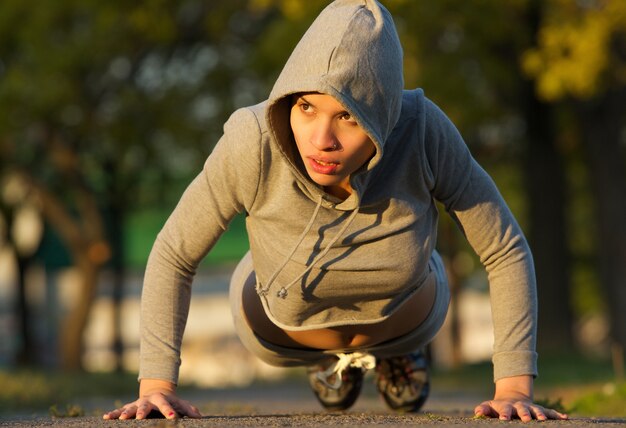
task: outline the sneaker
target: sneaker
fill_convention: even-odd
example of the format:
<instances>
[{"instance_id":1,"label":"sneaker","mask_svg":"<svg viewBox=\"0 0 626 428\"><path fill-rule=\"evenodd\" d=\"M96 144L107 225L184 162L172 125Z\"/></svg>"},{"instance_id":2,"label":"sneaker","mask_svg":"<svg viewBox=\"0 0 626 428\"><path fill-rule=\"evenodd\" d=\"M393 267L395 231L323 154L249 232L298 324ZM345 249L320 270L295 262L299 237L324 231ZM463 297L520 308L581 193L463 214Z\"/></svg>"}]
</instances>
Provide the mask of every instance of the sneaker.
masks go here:
<instances>
[{"instance_id":1,"label":"sneaker","mask_svg":"<svg viewBox=\"0 0 626 428\"><path fill-rule=\"evenodd\" d=\"M428 365L427 358L422 350L404 356L381 359L377 359L376 370L377 374L376 379L376 385L379 392L386 403L391 409L402 412L417 412L421 408L428 397L430 387L429 382Z\"/></svg>"},{"instance_id":2,"label":"sneaker","mask_svg":"<svg viewBox=\"0 0 626 428\"><path fill-rule=\"evenodd\" d=\"M319 365L307 368L308 379L311 387L316 397L325 409L329 411L341 411L346 410L354 404L359 396L362 388L364 373L369 369L375 367L375 359L372 355L357 353L351 354L338 354L336 359L326 367Z\"/></svg>"}]
</instances>

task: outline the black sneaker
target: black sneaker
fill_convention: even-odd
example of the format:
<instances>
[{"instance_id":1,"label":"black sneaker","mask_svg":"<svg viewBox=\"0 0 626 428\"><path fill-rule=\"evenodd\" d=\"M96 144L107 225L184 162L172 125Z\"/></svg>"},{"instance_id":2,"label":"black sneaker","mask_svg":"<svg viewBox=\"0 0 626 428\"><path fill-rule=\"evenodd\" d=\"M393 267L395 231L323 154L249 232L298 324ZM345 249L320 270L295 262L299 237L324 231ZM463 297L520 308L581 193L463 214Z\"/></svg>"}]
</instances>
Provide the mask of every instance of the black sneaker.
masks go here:
<instances>
[{"instance_id":1,"label":"black sneaker","mask_svg":"<svg viewBox=\"0 0 626 428\"><path fill-rule=\"evenodd\" d=\"M376 379L376 385L379 392L388 406L394 410L402 412L417 412L423 405L428 397L430 387L429 383L428 364L427 359L423 351L418 351L404 356L381 359L377 359L376 370L377 374Z\"/></svg>"},{"instance_id":2,"label":"black sneaker","mask_svg":"<svg viewBox=\"0 0 626 428\"><path fill-rule=\"evenodd\" d=\"M366 370L374 367L375 361L373 357L360 354L338 354L338 359L334 360L326 367L321 365L309 367L307 369L309 383L316 397L325 409L329 411L341 411L346 410L354 404L359 396L362 388L364 374Z\"/></svg>"}]
</instances>

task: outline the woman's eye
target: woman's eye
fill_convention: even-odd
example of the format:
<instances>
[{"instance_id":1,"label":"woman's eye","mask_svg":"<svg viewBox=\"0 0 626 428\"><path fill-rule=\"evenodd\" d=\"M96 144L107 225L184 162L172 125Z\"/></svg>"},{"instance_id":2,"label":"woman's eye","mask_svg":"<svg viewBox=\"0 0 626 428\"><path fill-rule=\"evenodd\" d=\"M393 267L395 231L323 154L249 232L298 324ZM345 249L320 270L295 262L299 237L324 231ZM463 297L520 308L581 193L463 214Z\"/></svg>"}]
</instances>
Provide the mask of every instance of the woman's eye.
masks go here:
<instances>
[{"instance_id":1,"label":"woman's eye","mask_svg":"<svg viewBox=\"0 0 626 428\"><path fill-rule=\"evenodd\" d=\"M311 107L310 104L304 103L300 103L300 109L304 112L309 112L311 111Z\"/></svg>"},{"instance_id":2,"label":"woman's eye","mask_svg":"<svg viewBox=\"0 0 626 428\"><path fill-rule=\"evenodd\" d=\"M355 123L356 122L352 116L348 113L344 113L340 118L342 120Z\"/></svg>"}]
</instances>

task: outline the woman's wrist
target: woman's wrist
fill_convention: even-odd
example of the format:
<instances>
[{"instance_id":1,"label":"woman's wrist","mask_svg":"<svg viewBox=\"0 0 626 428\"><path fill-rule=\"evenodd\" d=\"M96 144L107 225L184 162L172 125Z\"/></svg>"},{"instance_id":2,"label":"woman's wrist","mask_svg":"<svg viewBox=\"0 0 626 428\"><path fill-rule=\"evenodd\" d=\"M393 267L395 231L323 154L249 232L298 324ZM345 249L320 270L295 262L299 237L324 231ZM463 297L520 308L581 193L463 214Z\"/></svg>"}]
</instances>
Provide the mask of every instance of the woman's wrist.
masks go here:
<instances>
[{"instance_id":1,"label":"woman's wrist","mask_svg":"<svg viewBox=\"0 0 626 428\"><path fill-rule=\"evenodd\" d=\"M139 396L144 396L149 395L155 392L167 392L176 393L176 384L165 380L157 379L141 379L140 381Z\"/></svg>"},{"instance_id":2,"label":"woman's wrist","mask_svg":"<svg viewBox=\"0 0 626 428\"><path fill-rule=\"evenodd\" d=\"M529 375L521 375L519 376L515 376L502 378L496 381L495 394L494 399L512 398L519 399L527 399L531 401L533 400L533 376Z\"/></svg>"}]
</instances>

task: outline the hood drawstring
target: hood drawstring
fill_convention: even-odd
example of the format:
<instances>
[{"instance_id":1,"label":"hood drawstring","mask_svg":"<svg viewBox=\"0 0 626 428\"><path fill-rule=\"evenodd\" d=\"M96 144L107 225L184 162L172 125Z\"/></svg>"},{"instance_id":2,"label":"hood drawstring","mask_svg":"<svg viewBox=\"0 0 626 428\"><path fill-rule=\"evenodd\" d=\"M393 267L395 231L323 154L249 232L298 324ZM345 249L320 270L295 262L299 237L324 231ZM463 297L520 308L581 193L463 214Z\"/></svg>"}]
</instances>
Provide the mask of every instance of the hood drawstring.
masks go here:
<instances>
[{"instance_id":1,"label":"hood drawstring","mask_svg":"<svg viewBox=\"0 0 626 428\"><path fill-rule=\"evenodd\" d=\"M326 370L317 372L316 378L328 387L335 390L339 389L342 384L342 375L344 370L349 367L361 368L364 371L372 369L376 366L376 358L371 354L359 352L345 354L341 353L335 354L339 359L329 366ZM335 375L332 382L328 380L334 377L332 376Z\"/></svg>"},{"instance_id":2,"label":"hood drawstring","mask_svg":"<svg viewBox=\"0 0 626 428\"><path fill-rule=\"evenodd\" d=\"M305 270L287 285L282 287L277 293L277 296L284 299L287 298L288 290L313 268L328 252L331 248L345 232L351 224L358 213L358 207L351 214L339 231L328 244L321 253L318 254L311 263L307 266ZM321 207L323 198L320 194L319 200L309 222L300 236L296 244L283 262L269 279L265 288L257 281L256 290L259 295L267 295L276 278L291 259L312 227Z\"/></svg>"}]
</instances>

